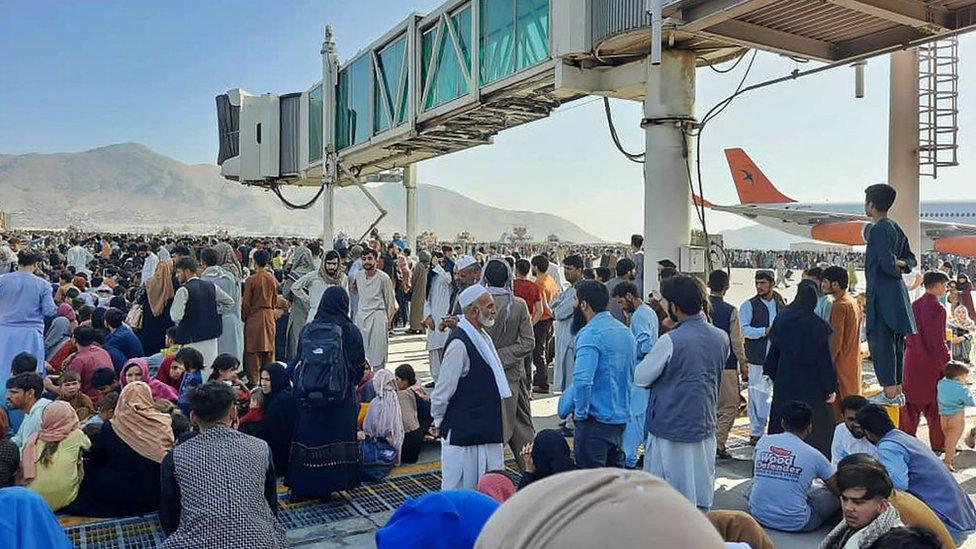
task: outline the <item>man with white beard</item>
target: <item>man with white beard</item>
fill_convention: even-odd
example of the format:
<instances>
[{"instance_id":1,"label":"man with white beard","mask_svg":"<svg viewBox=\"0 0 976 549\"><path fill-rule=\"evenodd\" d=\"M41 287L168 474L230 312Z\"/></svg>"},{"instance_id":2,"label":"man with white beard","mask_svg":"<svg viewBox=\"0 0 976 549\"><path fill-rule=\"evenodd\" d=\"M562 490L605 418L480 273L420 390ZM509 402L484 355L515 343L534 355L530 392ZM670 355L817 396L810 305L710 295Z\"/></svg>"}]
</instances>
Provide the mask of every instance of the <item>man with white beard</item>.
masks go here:
<instances>
[{"instance_id":1,"label":"man with white beard","mask_svg":"<svg viewBox=\"0 0 976 549\"><path fill-rule=\"evenodd\" d=\"M376 252L368 247L362 254L363 269L355 275L351 291L359 295L358 306L354 321L362 333L366 357L374 370L385 368L388 352L388 340L391 321L397 309L397 304L391 280L388 275L377 268Z\"/></svg>"},{"instance_id":2,"label":"man with white beard","mask_svg":"<svg viewBox=\"0 0 976 549\"><path fill-rule=\"evenodd\" d=\"M431 395L431 413L441 438L442 490L459 489L473 489L485 472L504 468L502 400L512 395L502 364L491 338L483 328L494 326L496 311L492 297L487 288L475 283L461 292L458 299L463 315L449 337L441 365L438 381Z\"/></svg>"}]
</instances>

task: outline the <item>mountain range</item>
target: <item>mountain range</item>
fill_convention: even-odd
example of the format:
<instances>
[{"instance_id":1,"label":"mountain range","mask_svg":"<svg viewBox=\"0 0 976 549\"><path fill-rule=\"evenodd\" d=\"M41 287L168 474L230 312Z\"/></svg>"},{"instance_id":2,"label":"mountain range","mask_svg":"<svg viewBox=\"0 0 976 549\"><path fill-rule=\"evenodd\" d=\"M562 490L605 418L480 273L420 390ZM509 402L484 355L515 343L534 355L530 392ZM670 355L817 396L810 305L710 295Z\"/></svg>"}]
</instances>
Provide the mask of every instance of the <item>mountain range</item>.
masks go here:
<instances>
[{"instance_id":1,"label":"mountain range","mask_svg":"<svg viewBox=\"0 0 976 549\"><path fill-rule=\"evenodd\" d=\"M74 227L85 230L157 232L167 229L179 232L211 233L221 229L233 234L301 235L308 236L321 235L322 212L321 201L306 210L289 210L270 192L223 179L216 165L187 165L135 143L124 143L76 153L0 155L0 210L9 212L12 227L47 228ZM564 241L593 243L601 240L564 218L548 213L505 210L480 203L435 184L418 186L418 221L420 231L431 230L442 239L452 240L459 232L468 231L477 241L494 241L517 226L524 226L537 241L554 234ZM362 192L354 188L336 189L335 229L358 238L379 214ZM405 189L396 182L367 187L389 213L378 226L383 235L405 230ZM314 194L308 189L286 188L281 191L291 202L305 202Z\"/></svg>"}]
</instances>

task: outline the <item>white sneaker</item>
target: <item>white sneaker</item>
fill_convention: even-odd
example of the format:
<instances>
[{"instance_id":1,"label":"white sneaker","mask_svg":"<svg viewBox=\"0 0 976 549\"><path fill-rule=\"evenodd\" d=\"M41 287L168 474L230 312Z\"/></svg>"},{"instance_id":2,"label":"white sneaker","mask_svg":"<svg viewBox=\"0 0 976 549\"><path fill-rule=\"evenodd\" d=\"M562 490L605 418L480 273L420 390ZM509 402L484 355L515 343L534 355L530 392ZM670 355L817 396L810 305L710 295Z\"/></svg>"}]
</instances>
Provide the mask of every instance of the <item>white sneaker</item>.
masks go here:
<instances>
[{"instance_id":1,"label":"white sneaker","mask_svg":"<svg viewBox=\"0 0 976 549\"><path fill-rule=\"evenodd\" d=\"M870 403L875 404L897 408L899 408L905 405L906 401L904 393L900 393L894 397L889 399L883 391L867 399Z\"/></svg>"}]
</instances>

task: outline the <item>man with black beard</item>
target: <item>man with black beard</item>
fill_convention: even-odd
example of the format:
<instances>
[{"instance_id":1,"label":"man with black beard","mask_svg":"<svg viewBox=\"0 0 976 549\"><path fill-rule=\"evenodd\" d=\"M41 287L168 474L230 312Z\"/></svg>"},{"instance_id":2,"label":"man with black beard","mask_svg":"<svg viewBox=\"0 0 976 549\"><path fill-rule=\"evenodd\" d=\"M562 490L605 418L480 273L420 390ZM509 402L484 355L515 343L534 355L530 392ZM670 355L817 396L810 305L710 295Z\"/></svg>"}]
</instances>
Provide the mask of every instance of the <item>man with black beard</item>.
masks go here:
<instances>
[{"instance_id":1,"label":"man with black beard","mask_svg":"<svg viewBox=\"0 0 976 549\"><path fill-rule=\"evenodd\" d=\"M877 449L874 444L865 437L864 430L857 421L856 417L858 412L869 404L868 400L864 397L859 395L851 395L844 398L841 404L843 411L843 422L836 426L831 448L831 463L836 467L841 460L850 455L860 453L877 456Z\"/></svg>"},{"instance_id":2,"label":"man with black beard","mask_svg":"<svg viewBox=\"0 0 976 549\"><path fill-rule=\"evenodd\" d=\"M607 309L610 298L607 287L600 282L583 280L576 285L572 331L576 334L575 349L575 365L572 382L559 400L559 416L565 418L572 414L575 423L574 444L577 465L581 468L624 467L623 433L629 416L630 386L633 379L633 365L636 361L636 341L628 328L611 316Z\"/></svg>"}]
</instances>

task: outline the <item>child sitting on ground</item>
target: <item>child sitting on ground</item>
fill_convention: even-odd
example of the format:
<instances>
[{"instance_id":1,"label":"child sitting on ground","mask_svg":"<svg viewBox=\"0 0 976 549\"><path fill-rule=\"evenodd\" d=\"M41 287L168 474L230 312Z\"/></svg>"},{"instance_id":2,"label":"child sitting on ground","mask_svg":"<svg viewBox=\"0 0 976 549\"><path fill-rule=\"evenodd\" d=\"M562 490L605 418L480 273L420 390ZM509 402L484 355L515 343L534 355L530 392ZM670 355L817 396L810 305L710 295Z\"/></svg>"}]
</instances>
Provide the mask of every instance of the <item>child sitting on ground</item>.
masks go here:
<instances>
[{"instance_id":1,"label":"child sitting on ground","mask_svg":"<svg viewBox=\"0 0 976 549\"><path fill-rule=\"evenodd\" d=\"M956 454L956 448L965 426L965 406L976 406L976 404L967 386L967 378L969 370L964 364L957 362L951 362L946 365L944 378L937 383L937 398L941 425L945 438L945 454L944 461L949 470L954 472L953 461Z\"/></svg>"},{"instance_id":2,"label":"child sitting on ground","mask_svg":"<svg viewBox=\"0 0 976 549\"><path fill-rule=\"evenodd\" d=\"M58 400L67 401L77 413L80 422L84 422L91 416L94 411L94 406L92 400L81 391L81 377L79 372L75 371L66 371L60 375L59 380L60 384L58 387Z\"/></svg>"},{"instance_id":3,"label":"child sitting on ground","mask_svg":"<svg viewBox=\"0 0 976 549\"><path fill-rule=\"evenodd\" d=\"M119 393L109 393L100 400L98 406L98 413L92 416L82 424L82 431L90 438L94 437L100 430L103 424L111 420L114 416L115 411L119 398Z\"/></svg>"},{"instance_id":4,"label":"child sitting on ground","mask_svg":"<svg viewBox=\"0 0 976 549\"><path fill-rule=\"evenodd\" d=\"M151 376L155 376L159 369L165 365L168 366L172 359L168 359L177 353L181 346L175 342L176 332L176 327L171 327L167 329L165 336L165 347L158 352L145 358L147 364L149 368Z\"/></svg>"},{"instance_id":5,"label":"child sitting on ground","mask_svg":"<svg viewBox=\"0 0 976 549\"><path fill-rule=\"evenodd\" d=\"M250 403L248 412L239 419L239 429L246 430L245 426L252 424L259 424L263 419L263 404L264 396L259 386L250 391Z\"/></svg>"},{"instance_id":6,"label":"child sitting on ground","mask_svg":"<svg viewBox=\"0 0 976 549\"><path fill-rule=\"evenodd\" d=\"M203 365L204 360L202 354L197 350L190 347L183 347L175 354L173 362L182 365L185 371L182 380L179 392L178 404L183 414L189 417L190 409L188 398L190 391L203 383L202 374Z\"/></svg>"}]
</instances>

